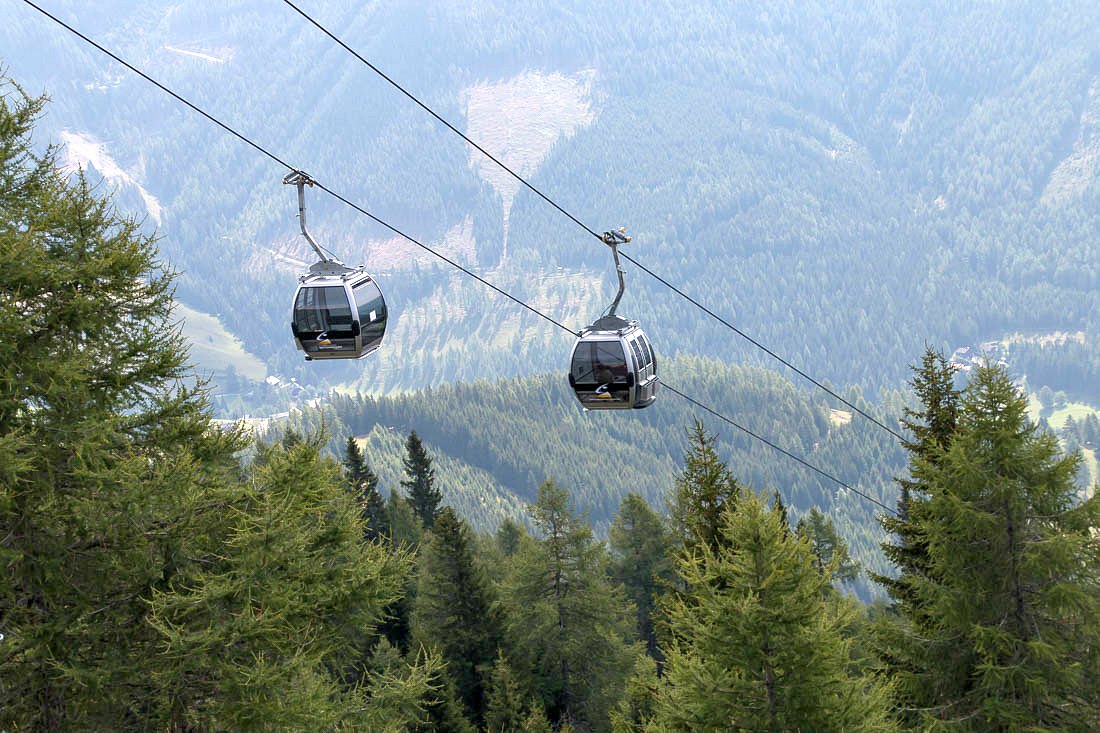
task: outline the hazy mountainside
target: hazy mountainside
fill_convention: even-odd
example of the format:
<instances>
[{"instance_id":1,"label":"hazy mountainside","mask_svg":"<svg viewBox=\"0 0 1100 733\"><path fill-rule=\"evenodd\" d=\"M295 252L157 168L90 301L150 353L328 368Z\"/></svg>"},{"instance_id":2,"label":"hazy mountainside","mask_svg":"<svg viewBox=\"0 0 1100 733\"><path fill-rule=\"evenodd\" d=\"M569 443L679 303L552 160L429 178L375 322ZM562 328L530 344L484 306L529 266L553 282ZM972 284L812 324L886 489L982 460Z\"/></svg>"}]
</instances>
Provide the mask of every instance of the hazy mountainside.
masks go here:
<instances>
[{"instance_id":1,"label":"hazy mountainside","mask_svg":"<svg viewBox=\"0 0 1100 733\"><path fill-rule=\"evenodd\" d=\"M951 349L1021 329L1085 330L1091 349L1100 340L1100 190L1099 186L1100 8L1087 2L1013 5L782 3L762 7L703 2L642 8L553 3L315 3L303 8L595 230L627 225L636 239L628 252L819 378L876 389L899 387L923 342ZM304 364L292 347L286 328L296 260L306 258L296 227L293 192L277 183L285 171L14 0L3 0L2 59L16 80L55 99L42 125L43 139L68 139L100 156L94 168L120 189L122 205L149 211L165 256L184 272L178 294L189 306L215 314L272 373L321 387L343 383L374 393L451 381L561 371L569 337L318 192L309 197L311 231L351 263L368 262L383 284L393 315L385 349L361 364ZM595 317L614 294L607 249L529 192L500 176L468 147L281 3L98 3L94 10L66 0L49 9L255 141L412 236L442 251L575 329ZM754 349L628 264L628 290L620 312L642 320L660 355L692 354L763 363Z\"/></svg>"},{"instance_id":2,"label":"hazy mountainside","mask_svg":"<svg viewBox=\"0 0 1100 733\"><path fill-rule=\"evenodd\" d=\"M666 392L656 408L622 414L581 412L567 386L553 374L524 379L443 386L392 397L334 397L330 404L292 416L291 426L306 433L323 428L332 436L330 447L340 453L347 435L364 437L364 452L381 479L381 488L400 491L404 436L416 429L437 462L444 503L454 505L477 529L494 530L505 516L524 522L523 506L534 501L537 486L548 477L566 488L602 535L628 492L640 494L655 508L662 509L682 468L690 428L697 417L719 438L718 449L738 480L759 490L778 491L796 519L814 506L831 516L858 558L879 571L884 567L878 544L882 536L872 516L883 509L779 454L774 450ZM767 370L726 365L709 359L681 358L667 364L666 372L679 388L702 397L736 422L892 508L898 492L892 479L904 469L904 456L893 438L861 418L832 413L824 400L797 389L783 377ZM870 410L856 390L849 390L848 398ZM889 409L901 411L894 399Z\"/></svg>"}]
</instances>

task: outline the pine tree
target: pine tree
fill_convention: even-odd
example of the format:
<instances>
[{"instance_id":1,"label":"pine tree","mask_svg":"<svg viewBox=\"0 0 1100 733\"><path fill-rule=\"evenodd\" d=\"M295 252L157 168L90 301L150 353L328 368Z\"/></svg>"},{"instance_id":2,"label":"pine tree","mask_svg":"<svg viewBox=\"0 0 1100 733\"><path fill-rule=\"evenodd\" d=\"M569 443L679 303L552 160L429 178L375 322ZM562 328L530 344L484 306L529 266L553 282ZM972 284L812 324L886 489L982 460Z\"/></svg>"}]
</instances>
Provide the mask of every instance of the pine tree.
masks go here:
<instances>
[{"instance_id":1,"label":"pine tree","mask_svg":"<svg viewBox=\"0 0 1100 733\"><path fill-rule=\"evenodd\" d=\"M827 572L834 581L844 583L855 582L861 571L860 564L851 559L847 544L836 530L832 520L815 507L810 510L798 523L796 532L799 536L808 539L817 566L822 573Z\"/></svg>"},{"instance_id":2,"label":"pine tree","mask_svg":"<svg viewBox=\"0 0 1100 733\"><path fill-rule=\"evenodd\" d=\"M612 575L615 581L622 584L637 610L637 624L639 636L647 645L647 651L652 655L657 653L654 614L657 599L665 585L672 581L673 571L669 556L671 543L661 518L649 506L643 498L635 494L628 494L610 528L609 534L610 546L613 552Z\"/></svg>"},{"instance_id":3,"label":"pine tree","mask_svg":"<svg viewBox=\"0 0 1100 733\"><path fill-rule=\"evenodd\" d=\"M918 460L931 461L950 445L957 428L960 395L954 384L954 370L941 353L930 348L925 351L920 368L915 370L912 387L919 402L919 409L906 408L904 425L914 437L902 443L910 455L911 477L897 479L901 489L897 515L882 517L882 526L897 537L896 543L883 543L884 552L900 571L897 577L874 575L874 580L883 585L894 601L899 612L917 624L921 624L920 609L914 606L912 584L928 573L927 548L920 530L920 515L929 497L929 488L916 467Z\"/></svg>"},{"instance_id":4,"label":"pine tree","mask_svg":"<svg viewBox=\"0 0 1100 733\"><path fill-rule=\"evenodd\" d=\"M222 537L213 537L202 562L153 599L151 622L163 638L166 651L154 675L165 703L165 720L205 729L258 730L274 726L293 729L330 729L340 725L366 725L366 699L379 689L345 687L339 674L356 662L366 636L375 635L386 606L398 599L412 560L365 539L358 506L342 485L335 463L319 458L321 439L308 439L285 448L280 445L262 447L266 459L258 463L251 478L252 494L225 519ZM435 658L420 668L407 668L398 681L382 681L386 694L430 701L431 683L441 667ZM407 725L415 721L399 719L401 708L391 709L391 723ZM372 721L380 714L375 703Z\"/></svg>"},{"instance_id":5,"label":"pine tree","mask_svg":"<svg viewBox=\"0 0 1100 733\"><path fill-rule=\"evenodd\" d=\"M446 674L454 681L456 693L472 720L483 720L485 706L483 676L494 662L499 642L498 633L500 621L489 582L475 558L473 540L467 527L448 506L439 513L429 540L421 550L418 572L418 589L412 613L413 634L422 646L438 648L447 664Z\"/></svg>"},{"instance_id":6,"label":"pine tree","mask_svg":"<svg viewBox=\"0 0 1100 733\"><path fill-rule=\"evenodd\" d=\"M593 539L591 529L569 509L567 492L549 480L540 486L532 514L541 539L525 538L512 560L512 567L501 588L501 601L505 614L505 626L515 659L524 660L526 676L540 693L550 718L557 726L578 721L597 731L607 729L610 709L620 698L626 679L640 650L633 643L633 608L620 590L606 580L606 551Z\"/></svg>"},{"instance_id":7,"label":"pine tree","mask_svg":"<svg viewBox=\"0 0 1100 733\"><path fill-rule=\"evenodd\" d=\"M742 490L726 466L718 457L715 447L716 437L707 434L701 422L696 420L689 434L690 448L685 457L685 469L677 479L670 506L670 519L674 534L684 551L689 553L698 546L716 547L723 535L720 528L722 512L727 503L735 503Z\"/></svg>"},{"instance_id":8,"label":"pine tree","mask_svg":"<svg viewBox=\"0 0 1100 733\"><path fill-rule=\"evenodd\" d=\"M362 514L367 526L367 536L371 539L378 539L386 535L390 529L384 500L378 490L379 479L367 463L366 459L355 438L349 437L346 444L344 462L345 472L350 488L360 504Z\"/></svg>"},{"instance_id":9,"label":"pine tree","mask_svg":"<svg viewBox=\"0 0 1100 733\"><path fill-rule=\"evenodd\" d=\"M941 353L929 348L925 352L911 382L918 404L916 409L906 408L904 425L914 437L902 443L910 456L910 476L897 480L901 490L896 516L883 516L880 521L883 527L896 538L882 544L883 552L899 571L896 576L871 573L872 579L884 587L893 602L893 609L901 623L895 623L893 617L881 617L874 626L874 645L879 656L892 673L904 675L928 669L931 659L945 651L929 647L920 640L932 638L930 633L938 623L919 596L917 587L930 579L932 571L926 532L928 505L934 488L927 479L925 468L934 464L954 439L958 427L960 394L954 383L954 370ZM918 723L913 713L903 716L911 724Z\"/></svg>"},{"instance_id":10,"label":"pine tree","mask_svg":"<svg viewBox=\"0 0 1100 733\"><path fill-rule=\"evenodd\" d=\"M406 442L406 455L403 461L406 478L400 483L407 490L407 495L416 515L426 529L432 529L442 497L440 490L435 487L435 472L432 466L432 460L414 429L409 435Z\"/></svg>"},{"instance_id":11,"label":"pine tree","mask_svg":"<svg viewBox=\"0 0 1100 733\"><path fill-rule=\"evenodd\" d=\"M150 678L157 665L160 639L145 622L149 597L171 582L179 567L192 562L187 552L194 523L225 509L235 474L234 452L244 446L240 435L212 427L202 385L189 378L185 341L172 323L172 273L157 262L155 243L134 220L124 217L80 175L63 176L52 148L36 155L31 133L44 104L0 77L0 343L0 630L4 635L0 657L0 730L122 730L140 728L153 702Z\"/></svg>"},{"instance_id":12,"label":"pine tree","mask_svg":"<svg viewBox=\"0 0 1100 733\"><path fill-rule=\"evenodd\" d=\"M851 606L835 603L827 594L830 578L818 571L807 540L791 536L778 512L749 491L724 510L721 542L681 556L679 569L693 595L675 598L669 604L669 628L673 637L666 650L666 679L658 695L654 730L849 731L890 731L896 727L887 719L887 690L870 678L849 677L849 643L843 638Z\"/></svg>"},{"instance_id":13,"label":"pine tree","mask_svg":"<svg viewBox=\"0 0 1100 733\"><path fill-rule=\"evenodd\" d=\"M997 731L1028 730L1092 730L1100 723L1100 695L1096 684L1100 646L1100 555L1096 551L1095 528L1100 526L1100 496L1080 502L1073 482L1080 456L1062 456L1055 437L1029 424L1025 402L1002 367L977 368L961 399L957 432L946 449L928 458L916 456L913 472L923 478L930 498L918 521L928 549L928 572L915 583L916 601L930 620L912 640L918 651L897 674L905 705L924 709L923 726L935 729Z\"/></svg>"},{"instance_id":14,"label":"pine tree","mask_svg":"<svg viewBox=\"0 0 1100 733\"><path fill-rule=\"evenodd\" d=\"M489 677L486 699L485 729L487 733L523 733L552 730L540 703L521 686L514 671L502 652L498 651L497 658L492 667Z\"/></svg>"}]
</instances>

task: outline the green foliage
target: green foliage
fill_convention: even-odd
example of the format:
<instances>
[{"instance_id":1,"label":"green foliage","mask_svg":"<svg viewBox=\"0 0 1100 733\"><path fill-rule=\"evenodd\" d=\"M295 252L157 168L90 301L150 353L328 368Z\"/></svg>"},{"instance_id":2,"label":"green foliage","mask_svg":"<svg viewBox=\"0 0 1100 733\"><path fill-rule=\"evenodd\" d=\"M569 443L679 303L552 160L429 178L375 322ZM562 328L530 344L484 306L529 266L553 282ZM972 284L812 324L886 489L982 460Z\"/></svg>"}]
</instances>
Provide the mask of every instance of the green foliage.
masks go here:
<instances>
[{"instance_id":1,"label":"green foliage","mask_svg":"<svg viewBox=\"0 0 1100 733\"><path fill-rule=\"evenodd\" d=\"M486 711L485 720L487 733L518 733L530 730L551 730L540 703L529 693L525 693L518 680L515 673L502 652L500 650L490 672L486 700Z\"/></svg>"},{"instance_id":2,"label":"green foliage","mask_svg":"<svg viewBox=\"0 0 1100 733\"><path fill-rule=\"evenodd\" d=\"M435 485L435 472L432 466L432 460L415 430L409 434L406 444L406 456L404 463L406 478L400 483L406 490L409 501L416 515L426 529L432 529L443 494Z\"/></svg>"},{"instance_id":3,"label":"green foliage","mask_svg":"<svg viewBox=\"0 0 1100 733\"><path fill-rule=\"evenodd\" d=\"M466 525L458 518L450 507L446 507L439 514L419 557L418 568L418 588L411 618L414 636L422 646L439 649L447 664L446 675L453 683L456 695L472 719L483 720L486 705L483 678L494 661L499 644L500 617L494 606L495 598L486 575L475 557L475 544Z\"/></svg>"},{"instance_id":4,"label":"green foliage","mask_svg":"<svg viewBox=\"0 0 1100 733\"><path fill-rule=\"evenodd\" d=\"M689 435L690 447L686 455L683 473L677 478L670 510L670 519L675 537L686 555L702 547L717 548L724 536L721 524L726 505L734 506L743 490L725 464L719 458L715 449L716 437L707 434L701 422L697 420Z\"/></svg>"},{"instance_id":5,"label":"green foliage","mask_svg":"<svg viewBox=\"0 0 1100 733\"><path fill-rule=\"evenodd\" d=\"M432 701L437 699L438 685L435 681L444 664L429 652L413 658L412 663L407 663L398 649L382 638L378 642L370 659L367 679L368 701L359 712L357 725L366 730L382 733L403 733L410 729L416 730L428 720L428 708Z\"/></svg>"},{"instance_id":6,"label":"green foliage","mask_svg":"<svg viewBox=\"0 0 1100 733\"><path fill-rule=\"evenodd\" d=\"M916 408L905 408L905 426L913 437L903 443L910 456L910 477L897 479L902 491L896 516L885 515L879 520L885 529L895 535L895 541L883 543L882 548L897 570L897 575L872 574L873 579L883 586L894 602L896 611L918 630L937 623L927 615L924 604L918 598L916 586L932 572L924 526L926 509L931 489L925 476L923 466L933 464L954 439L958 423L960 394L954 383L955 372L943 355L930 348L925 349L919 369L915 366L912 387L918 402ZM907 665L904 657L917 653L903 638L896 638L888 625L884 630L890 639L883 643L891 649L886 655L899 667Z\"/></svg>"},{"instance_id":7,"label":"green foliage","mask_svg":"<svg viewBox=\"0 0 1100 733\"><path fill-rule=\"evenodd\" d=\"M455 679L444 670L441 670L434 680L434 694L427 707L424 730L442 733L476 733L477 729L466 717L464 706L458 695Z\"/></svg>"},{"instance_id":8,"label":"green foliage","mask_svg":"<svg viewBox=\"0 0 1100 733\"><path fill-rule=\"evenodd\" d=\"M816 730L885 731L895 729L887 714L889 701L887 688L873 678L848 676L849 643L842 634L850 622L850 606L836 602L827 591L830 578L816 567L808 540L792 537L779 515L752 492L743 492L738 502L724 508L720 543L700 546L694 553L681 555L679 570L692 594L670 600L668 610L672 641L666 649L666 677L656 702L658 730Z\"/></svg>"},{"instance_id":9,"label":"green foliage","mask_svg":"<svg viewBox=\"0 0 1100 733\"><path fill-rule=\"evenodd\" d=\"M65 178L58 169L53 148L36 156L30 136L43 104L0 77L0 285L0 558L4 569L0 579L0 729L36 730L73 728L128 729L157 703L151 681L160 639L144 621L150 595L172 582L179 566L189 564L190 534L199 515L220 511L233 492L225 487L235 478L232 454L244 444L237 431L220 432L211 425L202 388L187 380L185 345L170 324L172 275L157 263L155 243L88 186L83 176Z\"/></svg>"},{"instance_id":10,"label":"green foliage","mask_svg":"<svg viewBox=\"0 0 1100 733\"><path fill-rule=\"evenodd\" d=\"M319 458L320 440L289 431L280 442L260 448L246 476L233 455L246 445L237 429L218 429L210 418L202 384L192 384L180 331L171 325L173 276L156 263L154 242L89 188L82 174L68 180L58 172L52 149L37 158L31 151L29 132L42 103L0 81L0 155L4 155L0 193L0 396L0 634L0 727L15 730L259 730L350 726L376 730L405 730L422 718L443 663L433 655L361 677L357 655L373 639L385 605L396 601L412 559L366 540L360 510L333 460Z\"/></svg>"},{"instance_id":11,"label":"green foliage","mask_svg":"<svg viewBox=\"0 0 1100 733\"><path fill-rule=\"evenodd\" d=\"M917 600L935 622L918 629L916 643L927 652L910 660L911 667L899 673L899 689L908 705L926 710L925 726L947 730L1084 730L1097 726L1095 677L1100 636L1100 563L1096 553L1094 531L1100 524L1100 497L1080 502L1073 481L1080 456L1062 456L1053 435L1036 429L1026 418L1026 402L1002 368L980 367L962 395L957 432L947 447L929 458L914 456L914 472L926 479L929 499L918 523L927 544L930 573L916 581Z\"/></svg>"},{"instance_id":12,"label":"green foliage","mask_svg":"<svg viewBox=\"0 0 1100 733\"><path fill-rule=\"evenodd\" d=\"M360 719L366 690L344 690L332 672L354 664L363 639L373 635L386 606L398 599L411 560L365 540L358 506L345 489L334 462L318 460L317 442L301 441L286 449L279 445L265 447L251 477L253 491L224 521L221 532L205 553L207 560L152 599L151 622L163 638L166 651L154 676L167 695L168 719L202 727L258 730L274 720L291 727L335 726L338 722ZM425 692L417 672L409 671L415 691Z\"/></svg>"},{"instance_id":13,"label":"green foliage","mask_svg":"<svg viewBox=\"0 0 1100 733\"><path fill-rule=\"evenodd\" d=\"M497 545L501 553L506 557L511 557L519 548L521 542L526 533L523 527L509 519L505 519L501 524L496 533L495 537Z\"/></svg>"},{"instance_id":14,"label":"green foliage","mask_svg":"<svg viewBox=\"0 0 1100 733\"><path fill-rule=\"evenodd\" d=\"M346 444L344 462L345 475L353 494L357 497L366 526L367 536L372 539L378 539L389 534L389 526L385 503L378 490L378 477L370 468L355 438L349 437Z\"/></svg>"},{"instance_id":15,"label":"green foliage","mask_svg":"<svg viewBox=\"0 0 1100 733\"><path fill-rule=\"evenodd\" d=\"M539 477L552 476L563 485L577 486L571 495L590 518L597 535L605 536L626 495L636 493L654 507L667 506L691 444L685 445L685 425L694 426L693 406L668 393L656 408L622 414L585 414L579 410L565 380L552 376L440 387L386 398L334 396L324 412L305 411L313 425L323 423L341 437L332 450L343 450L344 435L366 435L364 443L383 484L398 484L406 451L396 437L413 426L431 450L445 501L479 532L496 531L505 517L529 525L522 501L533 501ZM883 503L897 500L893 479L904 467L903 452L892 437L862 419L840 426L830 424L828 403L817 394L805 393L774 372L691 358L662 361L663 374L690 393L707 394L712 406L795 454L803 456ZM712 451L736 468L739 484L779 487L794 519L816 506L829 515L847 541L852 557L877 573L889 572L879 547L884 535L875 521L874 504L836 490L836 486L732 428L709 436ZM882 419L901 411L903 400L891 394L887 409L859 403ZM866 586L856 585L855 590L869 600Z\"/></svg>"},{"instance_id":16,"label":"green foliage","mask_svg":"<svg viewBox=\"0 0 1100 733\"><path fill-rule=\"evenodd\" d=\"M650 655L657 653L654 617L657 599L664 588L674 578L670 556L671 540L660 516L638 494L628 494L609 530L609 542L612 553L611 573L614 580L622 585L637 611L638 636L645 642Z\"/></svg>"},{"instance_id":17,"label":"green foliage","mask_svg":"<svg viewBox=\"0 0 1100 733\"><path fill-rule=\"evenodd\" d=\"M636 661L633 674L627 681L623 698L611 712L612 733L643 733L656 717L656 702L659 686L657 663L649 656L640 656Z\"/></svg>"},{"instance_id":18,"label":"green foliage","mask_svg":"<svg viewBox=\"0 0 1100 733\"><path fill-rule=\"evenodd\" d=\"M410 502L399 494L391 492L386 502L386 520L392 545L395 549L402 548L415 548L419 546L423 535L424 529Z\"/></svg>"},{"instance_id":19,"label":"green foliage","mask_svg":"<svg viewBox=\"0 0 1100 733\"><path fill-rule=\"evenodd\" d=\"M551 720L559 725L576 721L596 731L607 730L610 708L618 701L639 650L633 644L633 608L620 589L606 579L606 552L592 537L591 529L570 510L566 491L548 480L539 487L539 498L531 510L540 538L524 540L511 561L510 571L501 584L500 593L507 637L513 650L513 659L524 660L521 672L541 697Z\"/></svg>"},{"instance_id":20,"label":"green foliage","mask_svg":"<svg viewBox=\"0 0 1100 733\"><path fill-rule=\"evenodd\" d=\"M838 534L832 521L814 507L807 515L800 519L796 530L798 535L809 540L815 563L821 571L840 583L851 583L860 575L860 565L851 559L845 542Z\"/></svg>"}]
</instances>

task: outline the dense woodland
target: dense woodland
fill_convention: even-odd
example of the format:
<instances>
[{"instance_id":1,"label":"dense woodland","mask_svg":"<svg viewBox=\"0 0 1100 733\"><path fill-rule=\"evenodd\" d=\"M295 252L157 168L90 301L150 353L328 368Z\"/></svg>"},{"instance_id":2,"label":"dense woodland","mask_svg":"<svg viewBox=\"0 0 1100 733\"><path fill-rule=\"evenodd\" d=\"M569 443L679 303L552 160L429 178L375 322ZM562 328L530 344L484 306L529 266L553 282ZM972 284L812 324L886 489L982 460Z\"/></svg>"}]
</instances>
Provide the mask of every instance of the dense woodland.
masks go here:
<instances>
[{"instance_id":1,"label":"dense woodland","mask_svg":"<svg viewBox=\"0 0 1100 733\"><path fill-rule=\"evenodd\" d=\"M415 429L440 463L439 482L447 501L479 531L491 531L504 519L527 522L526 504L535 500L538 485L548 477L570 489L573 500L602 538L627 495L635 493L662 512L688 443L688 427L705 418L715 436L716 450L744 482L761 490L779 490L796 519L814 507L826 512L840 526L856 557L872 569L886 571L879 545L884 536L873 518L879 507L782 455L760 441L665 392L656 408L626 413L586 413L579 409L567 383L557 374L522 379L443 386L390 397L332 395L323 406L291 414L288 428L303 434L327 433L329 454L342 455L347 437L361 437L363 451L380 478L384 495L400 486L405 435ZM857 416L847 424L836 423L825 401L802 392L774 372L685 357L662 364L664 377L754 432L888 506L896 502L899 492L892 479L904 468L904 453L892 436ZM889 402L887 421L901 416L903 400L899 394ZM846 398L874 414L877 410L852 389ZM854 589L869 601L874 589L861 578Z\"/></svg>"},{"instance_id":2,"label":"dense woodland","mask_svg":"<svg viewBox=\"0 0 1100 733\"><path fill-rule=\"evenodd\" d=\"M705 1L639 6L560 2L444 4L407 1L375 4L334 0L302 7L460 128L466 125L465 89L531 72L589 78L592 122L561 138L530 175L532 182L597 231L625 224L636 239L630 253L790 360L833 384L860 384L867 396L903 388L908 366L925 343L946 351L1018 331L1083 330L1093 355L1100 341L1100 190L1096 183L1100 10L1095 2L956 3L774 2L765 6ZM374 395L439 383L546 373L562 370L569 339L408 244L378 271L393 316L386 350L361 366L306 365L290 347L285 321L295 273L278 269L271 252L297 240L293 194L278 183L285 171L31 11L17 6L0 31L7 65L35 93L47 91L56 99L47 132L86 131L100 141L164 206L162 251L180 271L176 295L191 306L216 314L275 374L321 390L344 384ZM459 257L476 271L578 329L610 302L613 278L605 248L529 192L520 191L510 212L508 258L503 258L502 198L471 166L467 146L285 6L240 0L215 8L199 2L58 2L55 11L219 118L419 240L435 245L469 216L474 250ZM643 321L661 357L689 354L770 367L775 364L631 265L622 311ZM391 234L319 194L309 200L315 236L351 261L367 258ZM1069 392L1090 390L1095 371L1070 350L1056 357L1067 365L1048 386ZM143 206L131 186L118 193L133 211ZM221 63L171 50L209 54Z\"/></svg>"},{"instance_id":3,"label":"dense woodland","mask_svg":"<svg viewBox=\"0 0 1100 733\"><path fill-rule=\"evenodd\" d=\"M173 280L150 237L83 176L61 174L53 151L37 152L30 135L44 103L4 81L0 93L0 423L0 728L14 730L724 731L1095 730L1100 724L1100 496L1082 500L1073 482L1080 459L1027 419L1026 402L1002 366L984 365L960 388L944 356L928 348L910 376L911 406L902 413L907 437L896 511L881 517L890 572L876 575L888 597L869 608L836 588L859 571L836 524L810 506L795 520L785 503L800 483L754 486L720 455L710 427L685 419L686 439L664 487L664 512L638 493L627 493L614 511L603 543L573 497L585 484L540 477L525 519L480 532L444 501L431 452L414 428L405 435L400 486L382 498L377 476L356 440L344 441L341 462L324 456L325 435L312 430L253 445L239 429L215 424L204 389L186 365L186 346L171 322ZM807 406L798 442L815 437L821 413ZM361 401L358 414L401 407Z\"/></svg>"}]
</instances>

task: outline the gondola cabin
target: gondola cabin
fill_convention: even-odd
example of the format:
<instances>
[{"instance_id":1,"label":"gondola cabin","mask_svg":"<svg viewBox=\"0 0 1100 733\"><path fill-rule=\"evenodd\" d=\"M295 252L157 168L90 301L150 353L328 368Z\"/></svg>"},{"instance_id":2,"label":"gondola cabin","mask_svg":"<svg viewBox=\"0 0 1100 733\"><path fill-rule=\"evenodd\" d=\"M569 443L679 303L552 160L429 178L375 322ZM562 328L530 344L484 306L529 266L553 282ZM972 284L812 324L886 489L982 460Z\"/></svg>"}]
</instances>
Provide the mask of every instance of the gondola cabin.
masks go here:
<instances>
[{"instance_id":1,"label":"gondola cabin","mask_svg":"<svg viewBox=\"0 0 1100 733\"><path fill-rule=\"evenodd\" d=\"M627 321L616 316L605 316L581 332L574 346L571 358L569 382L582 406L590 410L644 408L655 402L658 383L655 358L649 340L636 321Z\"/></svg>"},{"instance_id":2,"label":"gondola cabin","mask_svg":"<svg viewBox=\"0 0 1100 733\"><path fill-rule=\"evenodd\" d=\"M339 274L321 274L311 273L301 276L294 298L291 327L297 348L305 352L305 359L357 359L367 356L381 345L387 323L387 309L380 290L375 282L361 267Z\"/></svg>"}]
</instances>

